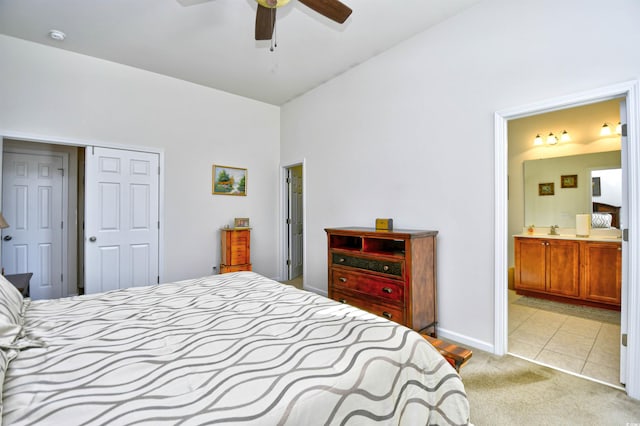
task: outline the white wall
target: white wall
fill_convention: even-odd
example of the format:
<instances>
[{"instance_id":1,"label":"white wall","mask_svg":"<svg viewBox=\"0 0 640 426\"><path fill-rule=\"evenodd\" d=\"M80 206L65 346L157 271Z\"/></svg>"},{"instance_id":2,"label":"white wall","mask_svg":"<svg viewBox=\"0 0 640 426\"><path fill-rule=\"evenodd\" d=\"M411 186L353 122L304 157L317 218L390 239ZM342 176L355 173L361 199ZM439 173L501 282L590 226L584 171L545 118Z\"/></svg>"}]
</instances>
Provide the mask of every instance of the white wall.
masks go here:
<instances>
[{"instance_id":1,"label":"white wall","mask_svg":"<svg viewBox=\"0 0 640 426\"><path fill-rule=\"evenodd\" d=\"M286 104L282 110L281 163L288 164L306 157L307 247L305 286L326 291L327 279L326 239L323 230L326 226L373 225L375 217L393 217L395 227L438 230L438 297L441 334L487 348L494 346L494 315L494 152L493 113L500 110L625 81L640 76L640 55L634 55L640 36L640 3L635 0L612 0L604 10L599 0L544 0L538 1L486 0L473 8L328 82L315 90Z\"/></svg>"},{"instance_id":2,"label":"white wall","mask_svg":"<svg viewBox=\"0 0 640 426\"><path fill-rule=\"evenodd\" d=\"M154 147L165 151L165 221L163 229L165 241L163 276L168 281L210 274L219 260L219 228L232 222L234 217L250 217L252 228L252 261L255 271L274 278L277 274L276 251L278 176L280 111L277 107L145 71L0 35L0 136L20 134L53 141L72 140L88 143ZM213 163L248 168L247 197L211 195L211 171Z\"/></svg>"},{"instance_id":3,"label":"white wall","mask_svg":"<svg viewBox=\"0 0 640 426\"><path fill-rule=\"evenodd\" d=\"M594 170L591 174L592 177L600 177L601 185L601 196L593 196L593 201L616 206L622 206L622 192L621 187L618 183L622 181L622 171L619 167L614 169L598 170Z\"/></svg>"}]
</instances>

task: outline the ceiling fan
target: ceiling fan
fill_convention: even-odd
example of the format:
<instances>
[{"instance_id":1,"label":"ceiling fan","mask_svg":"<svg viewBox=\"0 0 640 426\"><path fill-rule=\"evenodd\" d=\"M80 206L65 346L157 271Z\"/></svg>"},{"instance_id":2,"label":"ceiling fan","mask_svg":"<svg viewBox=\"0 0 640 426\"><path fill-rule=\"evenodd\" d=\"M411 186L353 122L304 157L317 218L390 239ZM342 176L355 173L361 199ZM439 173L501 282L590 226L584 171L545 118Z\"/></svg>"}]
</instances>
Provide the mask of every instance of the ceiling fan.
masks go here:
<instances>
[{"instance_id":1,"label":"ceiling fan","mask_svg":"<svg viewBox=\"0 0 640 426\"><path fill-rule=\"evenodd\" d=\"M287 4L291 0L256 0L258 4L256 16L255 35L255 40L272 40L275 25L276 9ZM352 12L350 8L338 0L298 0L303 4L320 14L332 20L341 24L345 22Z\"/></svg>"},{"instance_id":2,"label":"ceiling fan","mask_svg":"<svg viewBox=\"0 0 640 426\"><path fill-rule=\"evenodd\" d=\"M255 35L255 40L271 40L273 36L277 8L284 6L290 2L290 0L255 0L258 4L256 16ZM320 14L340 24L344 23L353 11L339 0L298 0L303 4ZM183 6L190 6L211 1L209 0L176 0Z\"/></svg>"}]
</instances>

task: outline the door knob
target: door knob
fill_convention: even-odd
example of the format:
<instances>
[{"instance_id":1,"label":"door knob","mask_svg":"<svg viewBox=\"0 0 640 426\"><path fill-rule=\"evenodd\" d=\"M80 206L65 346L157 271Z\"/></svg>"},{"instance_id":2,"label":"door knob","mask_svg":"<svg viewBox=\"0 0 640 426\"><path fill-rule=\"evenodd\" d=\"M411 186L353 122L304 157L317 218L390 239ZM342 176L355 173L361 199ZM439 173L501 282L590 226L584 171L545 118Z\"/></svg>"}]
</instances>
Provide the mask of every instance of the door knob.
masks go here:
<instances>
[{"instance_id":1,"label":"door knob","mask_svg":"<svg viewBox=\"0 0 640 426\"><path fill-rule=\"evenodd\" d=\"M8 235L7 235L2 239L5 241L10 241L12 238L12 236Z\"/></svg>"},{"instance_id":2,"label":"door knob","mask_svg":"<svg viewBox=\"0 0 640 426\"><path fill-rule=\"evenodd\" d=\"M94 236L93 236L89 238L89 239L90 242L94 242L98 239Z\"/></svg>"}]
</instances>

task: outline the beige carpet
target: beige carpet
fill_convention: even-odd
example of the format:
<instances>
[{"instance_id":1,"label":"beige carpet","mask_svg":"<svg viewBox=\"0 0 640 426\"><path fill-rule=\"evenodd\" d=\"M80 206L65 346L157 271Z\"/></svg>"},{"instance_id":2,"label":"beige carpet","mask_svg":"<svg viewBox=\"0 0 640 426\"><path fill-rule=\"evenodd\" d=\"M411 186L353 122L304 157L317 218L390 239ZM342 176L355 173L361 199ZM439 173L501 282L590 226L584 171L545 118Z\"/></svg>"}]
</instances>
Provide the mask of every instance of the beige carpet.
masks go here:
<instances>
[{"instance_id":1,"label":"beige carpet","mask_svg":"<svg viewBox=\"0 0 640 426\"><path fill-rule=\"evenodd\" d=\"M281 281L281 283L294 286L295 287L299 289L303 289L303 276L301 275L296 278L292 280L285 281Z\"/></svg>"},{"instance_id":2,"label":"beige carpet","mask_svg":"<svg viewBox=\"0 0 640 426\"><path fill-rule=\"evenodd\" d=\"M468 395L471 407L471 421L475 426L524 425L566 425L623 426L640 424L640 401L631 399L622 391L597 383L532 363L512 356L499 357L474 349L473 357L460 372Z\"/></svg>"}]
</instances>

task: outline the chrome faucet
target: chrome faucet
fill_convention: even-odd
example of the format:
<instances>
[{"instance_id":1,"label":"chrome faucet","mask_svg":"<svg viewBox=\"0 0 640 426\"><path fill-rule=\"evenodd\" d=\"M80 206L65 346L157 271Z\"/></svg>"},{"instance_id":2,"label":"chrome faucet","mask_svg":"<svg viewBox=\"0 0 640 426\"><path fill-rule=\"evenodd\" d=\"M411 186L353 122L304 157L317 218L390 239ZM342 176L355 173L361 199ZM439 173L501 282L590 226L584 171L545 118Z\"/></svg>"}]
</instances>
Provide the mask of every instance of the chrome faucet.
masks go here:
<instances>
[{"instance_id":1,"label":"chrome faucet","mask_svg":"<svg viewBox=\"0 0 640 426\"><path fill-rule=\"evenodd\" d=\"M549 235L559 235L557 231L559 227L558 225L551 225L550 228Z\"/></svg>"}]
</instances>

